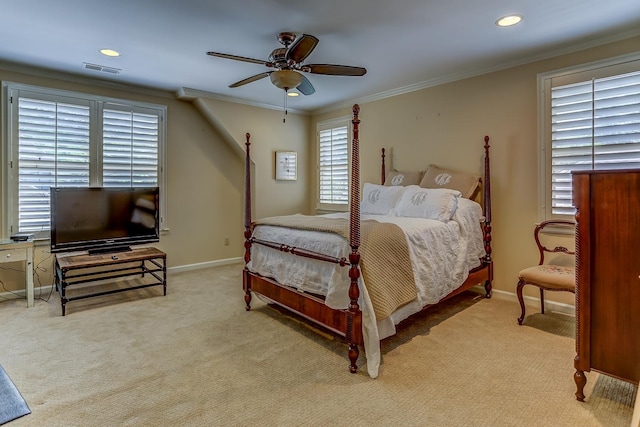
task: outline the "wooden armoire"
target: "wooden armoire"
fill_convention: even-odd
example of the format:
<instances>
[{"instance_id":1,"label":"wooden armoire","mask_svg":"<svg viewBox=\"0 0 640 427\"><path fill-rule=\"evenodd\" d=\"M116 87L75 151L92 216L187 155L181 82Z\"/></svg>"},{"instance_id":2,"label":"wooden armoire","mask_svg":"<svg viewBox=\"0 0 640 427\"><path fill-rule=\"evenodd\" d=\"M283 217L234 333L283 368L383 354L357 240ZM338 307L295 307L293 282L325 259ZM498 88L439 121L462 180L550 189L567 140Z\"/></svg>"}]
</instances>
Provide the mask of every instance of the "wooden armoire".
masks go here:
<instances>
[{"instance_id":1,"label":"wooden armoire","mask_svg":"<svg viewBox=\"0 0 640 427\"><path fill-rule=\"evenodd\" d=\"M576 210L576 350L574 379L577 386L576 396L579 401L584 401L585 372L592 370L637 384L640 379L640 169L634 170L610 170L573 172L573 199Z\"/></svg>"}]
</instances>

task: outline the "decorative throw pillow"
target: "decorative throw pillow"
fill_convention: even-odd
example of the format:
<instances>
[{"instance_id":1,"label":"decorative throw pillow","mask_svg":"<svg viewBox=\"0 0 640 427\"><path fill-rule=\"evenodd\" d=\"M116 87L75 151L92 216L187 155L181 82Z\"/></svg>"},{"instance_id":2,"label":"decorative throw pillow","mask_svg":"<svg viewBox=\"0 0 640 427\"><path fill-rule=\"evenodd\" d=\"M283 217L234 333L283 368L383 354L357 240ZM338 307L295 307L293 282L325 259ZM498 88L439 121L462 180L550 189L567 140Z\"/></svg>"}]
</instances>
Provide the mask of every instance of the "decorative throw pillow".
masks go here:
<instances>
[{"instance_id":1,"label":"decorative throw pillow","mask_svg":"<svg viewBox=\"0 0 640 427\"><path fill-rule=\"evenodd\" d=\"M403 193L395 208L394 212L396 216L434 219L443 222L447 222L451 219L455 212L457 207L457 200L461 195L460 191L447 189L428 189L417 186L409 186Z\"/></svg>"},{"instance_id":2,"label":"decorative throw pillow","mask_svg":"<svg viewBox=\"0 0 640 427\"><path fill-rule=\"evenodd\" d=\"M480 177L471 174L444 169L434 165L429 165L427 170L419 185L424 188L445 188L457 190L461 192L463 197L467 198L471 198L480 184Z\"/></svg>"},{"instance_id":3,"label":"decorative throw pillow","mask_svg":"<svg viewBox=\"0 0 640 427\"><path fill-rule=\"evenodd\" d=\"M366 214L372 214L389 215L402 195L405 189L405 187L394 186L396 187L377 185L378 184L365 183L363 189L363 195L361 205L361 213Z\"/></svg>"},{"instance_id":4,"label":"decorative throw pillow","mask_svg":"<svg viewBox=\"0 0 640 427\"><path fill-rule=\"evenodd\" d=\"M388 172L385 178L384 186L399 186L418 185L421 181L424 175L424 171L414 172L405 172L394 170Z\"/></svg>"}]
</instances>

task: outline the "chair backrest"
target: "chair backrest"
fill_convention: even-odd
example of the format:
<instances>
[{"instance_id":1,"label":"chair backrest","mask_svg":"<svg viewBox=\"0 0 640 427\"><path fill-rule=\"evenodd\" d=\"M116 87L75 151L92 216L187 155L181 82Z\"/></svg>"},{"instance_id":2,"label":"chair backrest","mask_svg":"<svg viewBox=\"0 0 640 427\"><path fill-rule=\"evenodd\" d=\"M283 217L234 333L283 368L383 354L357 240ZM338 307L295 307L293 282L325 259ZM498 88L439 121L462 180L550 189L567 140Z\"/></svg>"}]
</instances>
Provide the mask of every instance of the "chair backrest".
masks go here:
<instances>
[{"instance_id":1,"label":"chair backrest","mask_svg":"<svg viewBox=\"0 0 640 427\"><path fill-rule=\"evenodd\" d=\"M557 229L562 229L562 230L575 232L575 222L568 220L547 220L549 221L544 221L537 225L534 230L534 238L539 251L540 258L539 259L539 265L544 264L545 258L545 254L550 253L563 253L569 255L575 255L575 251L570 250L566 247L562 246L555 246L554 248L550 248L541 243L540 234L545 227L553 227Z\"/></svg>"}]
</instances>

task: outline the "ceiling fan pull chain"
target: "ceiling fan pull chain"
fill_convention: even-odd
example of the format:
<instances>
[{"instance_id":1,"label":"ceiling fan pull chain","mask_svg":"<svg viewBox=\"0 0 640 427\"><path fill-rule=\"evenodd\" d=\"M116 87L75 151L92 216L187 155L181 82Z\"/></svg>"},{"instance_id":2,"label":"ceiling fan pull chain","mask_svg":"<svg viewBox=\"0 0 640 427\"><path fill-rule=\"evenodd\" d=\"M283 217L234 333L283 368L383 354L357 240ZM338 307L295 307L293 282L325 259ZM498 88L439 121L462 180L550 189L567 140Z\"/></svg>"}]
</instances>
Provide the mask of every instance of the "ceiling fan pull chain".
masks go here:
<instances>
[{"instance_id":1,"label":"ceiling fan pull chain","mask_svg":"<svg viewBox=\"0 0 640 427\"><path fill-rule=\"evenodd\" d=\"M284 90L284 112L283 123L286 123L287 107L287 90Z\"/></svg>"}]
</instances>

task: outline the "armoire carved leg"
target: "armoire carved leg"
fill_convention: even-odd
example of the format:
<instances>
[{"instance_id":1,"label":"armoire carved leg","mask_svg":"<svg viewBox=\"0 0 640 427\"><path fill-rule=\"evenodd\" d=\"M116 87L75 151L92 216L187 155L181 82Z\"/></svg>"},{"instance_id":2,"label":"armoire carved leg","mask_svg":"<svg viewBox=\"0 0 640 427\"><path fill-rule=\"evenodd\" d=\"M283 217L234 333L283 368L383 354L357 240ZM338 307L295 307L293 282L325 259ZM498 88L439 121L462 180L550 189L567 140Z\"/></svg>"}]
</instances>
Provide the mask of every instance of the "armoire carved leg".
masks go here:
<instances>
[{"instance_id":1,"label":"armoire carved leg","mask_svg":"<svg viewBox=\"0 0 640 427\"><path fill-rule=\"evenodd\" d=\"M584 392L584 388L587 382L586 377L584 373L584 371L578 370L577 369L574 375L574 380L576 384L577 388L577 390L575 394L578 401L579 401L583 402L585 398Z\"/></svg>"},{"instance_id":2,"label":"armoire carved leg","mask_svg":"<svg viewBox=\"0 0 640 427\"><path fill-rule=\"evenodd\" d=\"M525 284L525 283L521 278L517 284L516 291L521 310L521 316L517 319L519 326L520 324L521 326L525 316L525 306L523 298L523 288Z\"/></svg>"}]
</instances>

